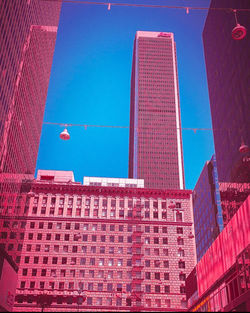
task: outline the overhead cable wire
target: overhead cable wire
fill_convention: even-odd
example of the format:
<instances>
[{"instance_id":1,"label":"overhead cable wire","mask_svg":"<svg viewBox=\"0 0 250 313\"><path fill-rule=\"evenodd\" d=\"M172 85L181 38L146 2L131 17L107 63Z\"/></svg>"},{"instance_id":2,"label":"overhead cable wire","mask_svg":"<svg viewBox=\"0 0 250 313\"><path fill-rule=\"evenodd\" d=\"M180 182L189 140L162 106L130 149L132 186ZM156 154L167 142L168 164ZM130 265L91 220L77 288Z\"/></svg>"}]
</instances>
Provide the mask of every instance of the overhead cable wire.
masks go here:
<instances>
[{"instance_id":1,"label":"overhead cable wire","mask_svg":"<svg viewBox=\"0 0 250 313\"><path fill-rule=\"evenodd\" d=\"M48 125L56 125L66 127L70 127L74 126L79 127L83 127L87 128L89 127L106 128L112 128L129 129L130 127L131 126L127 126L103 125L99 125L81 124L63 123L44 122L43 122L43 124ZM195 132L198 130L207 130L211 131L214 129L210 128L201 128L195 127L197 128L188 127L190 128L182 127L179 128L175 127L164 127L167 128L185 130L192 130ZM142 126L141 128L143 128Z\"/></svg>"},{"instance_id":2,"label":"overhead cable wire","mask_svg":"<svg viewBox=\"0 0 250 313\"><path fill-rule=\"evenodd\" d=\"M188 6L178 6L151 4L128 3L105 2L98 2L92 1L94 2L89 1L73 0L62 0L63 3L73 3L77 4L94 5L99 5L106 6L110 9L111 6L118 6L123 7L127 6L134 7L157 8L176 9L183 9L188 10L186 9L193 10L210 10L231 11L235 11L233 10L242 11L249 11L250 13L250 8L236 8L238 9L232 8L225 8L205 7L191 7L187 5Z\"/></svg>"}]
</instances>

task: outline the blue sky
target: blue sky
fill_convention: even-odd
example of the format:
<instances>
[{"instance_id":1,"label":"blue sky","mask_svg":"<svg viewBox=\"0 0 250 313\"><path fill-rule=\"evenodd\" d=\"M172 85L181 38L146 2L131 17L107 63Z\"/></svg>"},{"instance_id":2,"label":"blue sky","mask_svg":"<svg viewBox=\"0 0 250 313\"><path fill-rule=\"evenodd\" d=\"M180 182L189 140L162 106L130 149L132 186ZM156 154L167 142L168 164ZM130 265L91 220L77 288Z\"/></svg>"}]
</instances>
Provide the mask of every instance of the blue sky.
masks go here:
<instances>
[{"instance_id":1,"label":"blue sky","mask_svg":"<svg viewBox=\"0 0 250 313\"><path fill-rule=\"evenodd\" d=\"M173 9L122 7L112 6L110 11L104 6L78 4L74 3L63 3L49 86L44 118L44 122L98 125L129 126L130 100L130 85L134 36L137 30L173 32L175 37L177 51L182 127L187 128L211 128L211 120L202 39L202 31L208 10L190 10L188 15L184 9ZM82 181L83 176L128 177L128 159L129 129L91 127L87 128L74 126L67 128L72 138L68 141L60 140L59 135L63 126L43 125L37 165L37 169L70 170L74 171L76 181ZM186 188L193 189L205 162L210 159L214 151L212 131L202 130L195 132L191 130L183 130L184 163ZM117 1L113 2L190 6L209 7L210 0L157 0L153 1L137 0Z\"/></svg>"}]
</instances>

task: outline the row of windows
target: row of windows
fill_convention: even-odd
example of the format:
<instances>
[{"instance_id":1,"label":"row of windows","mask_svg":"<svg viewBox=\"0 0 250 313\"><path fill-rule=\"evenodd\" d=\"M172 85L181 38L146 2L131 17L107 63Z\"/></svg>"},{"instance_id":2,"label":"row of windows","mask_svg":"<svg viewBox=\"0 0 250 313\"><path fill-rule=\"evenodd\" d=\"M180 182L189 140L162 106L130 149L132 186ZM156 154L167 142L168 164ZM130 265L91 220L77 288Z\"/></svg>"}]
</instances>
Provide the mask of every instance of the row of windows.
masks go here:
<instances>
[{"instance_id":1,"label":"row of windows","mask_svg":"<svg viewBox=\"0 0 250 313\"><path fill-rule=\"evenodd\" d=\"M134 205L139 202L140 204L146 208L150 208L150 202L149 200L145 200L143 204L140 200L133 200L129 199L127 202L128 208L133 208ZM102 207L107 207L108 203L108 199L102 199L96 198L98 199L92 199L93 205L96 206L102 205ZM124 208L125 206L125 200L113 199L110 200L111 207L116 207L116 204L118 204L120 208ZM152 201L152 204L154 208L159 208L159 202L157 201ZM47 197L43 197L42 201L42 205L47 205L48 199ZM60 198L59 202L59 206L61 206L65 204L65 198ZM56 203L56 198L52 196L50 203L51 205L55 205ZM73 206L73 198L69 198L68 201L67 205L69 206ZM82 199L77 199L76 203L77 207L82 205ZM90 206L91 203L91 199L86 199L85 202L85 206ZM166 201L161 201L161 206L162 208L166 208ZM35 197L33 202L34 204L38 204L39 197ZM179 208L181 207L181 202L176 202L176 207Z\"/></svg>"},{"instance_id":2,"label":"row of windows","mask_svg":"<svg viewBox=\"0 0 250 313\"><path fill-rule=\"evenodd\" d=\"M75 265L79 262L80 265L86 265L88 260L88 265L95 265L104 266L106 262L107 266L132 266L132 260L133 259L115 259L111 258L107 259L103 258L95 259L97 258L89 258L83 257L79 258L73 257L69 258L65 257L49 257L45 256L40 258L40 263L44 264L48 264L50 259L52 265L53 264L62 264L67 265L65 264ZM145 260L144 263L145 267L149 267L153 266L158 268L160 267L169 268L169 261L167 260ZM143 266L143 263L141 259L136 259L134 264L133 265L134 266ZM24 263L26 264L30 263L32 257L28 256L24 256ZM178 267L181 268L185 268L185 261L179 261L178 263ZM39 262L39 257L35 256L33 259L33 264L38 264Z\"/></svg>"},{"instance_id":3,"label":"row of windows","mask_svg":"<svg viewBox=\"0 0 250 313\"><path fill-rule=\"evenodd\" d=\"M124 303L123 302L122 298L118 293L117 297L104 297L106 298L98 297L95 298L87 296L86 303L88 305L93 305L93 304L101 306L102 305L113 306L111 305L122 306L123 304L127 306L131 306L133 301L130 297L125 298ZM148 307L153 307L151 306L170 308L171 306L171 300L169 299L164 299L166 300L160 299L145 299L145 306ZM71 304L75 303L73 297L62 297L58 296L53 302L59 304L66 302L67 304ZM187 307L186 301L182 299L181 301L180 299L180 305L183 309ZM141 306L142 302L140 298L138 298L134 301L136 305L137 306ZM17 299L17 303L22 303L24 302L24 298L22 296L18 296ZM27 303L32 303L33 301L33 300L32 296L31 296L27 298ZM177 300L175 300L176 304ZM34 300L36 302L35 298ZM182 293L184 292L179 292Z\"/></svg>"},{"instance_id":4,"label":"row of windows","mask_svg":"<svg viewBox=\"0 0 250 313\"><path fill-rule=\"evenodd\" d=\"M59 245L53 245L55 246L48 245L44 245L43 250L46 252L51 252L53 251L57 253L61 252L68 253L72 253L70 252L77 253L75 252L90 253L104 253L115 254L115 253L119 254L123 254L127 252L127 254L132 254L136 255L136 254L140 255L144 253L144 255L153 255L157 256L162 255L167 256L169 255L169 251L165 248L161 249L157 248L147 248L143 249L139 247L134 248L130 247L124 248L126 247L116 247L112 246L108 247L106 246L102 246L97 248L96 246L74 246L64 245L60 247ZM41 245L37 244L33 246L33 247L37 253L41 251ZM178 256L185 256L184 251L182 248L178 249ZM26 247L26 251L28 252L32 251L32 244L27 244ZM19 251L23 250L22 249L22 245L20 245ZM13 249L13 244L8 244L10 245L8 247L11 245Z\"/></svg>"},{"instance_id":5,"label":"row of windows","mask_svg":"<svg viewBox=\"0 0 250 313\"><path fill-rule=\"evenodd\" d=\"M115 288L113 283L109 283L105 286L106 285L102 283L98 283L96 288L95 290L93 281L88 283L84 283L87 285L87 291L108 291L112 292L116 291L120 292L124 291L131 292L132 290L132 285L130 284L126 284L126 288L123 289L123 285L122 283L118 283L116 288ZM145 285L145 292L148 293L155 293L153 292L159 293L163 292L165 293L169 293L171 292L170 287L170 285L160 286L162 285L156 285L152 286L151 284L149 285ZM73 282L68 282L66 287L66 282L59 282L58 286L60 291L61 290L74 290L76 284ZM45 289L45 282L43 281L37 282L39 281L30 281L29 288L33 289L36 288ZM135 284L134 286L134 290L137 291L143 291L143 287L139 284ZM21 281L20 284L20 288L27 288L26 285L26 281ZM181 294L185 294L185 286L183 285L181 286L180 287L180 292ZM50 288L55 289L55 283L53 282L49 282L49 286Z\"/></svg>"},{"instance_id":6,"label":"row of windows","mask_svg":"<svg viewBox=\"0 0 250 313\"><path fill-rule=\"evenodd\" d=\"M93 278L97 278L106 279L106 276L104 274L104 270L88 270L88 274L86 276L87 270L80 270L79 273L73 269L68 271L64 269L59 270L53 269L49 270L45 269L38 270L37 268L31 269L25 268L21 271L23 276L28 276L28 272L32 276L48 276L56 278L57 274L61 277L72 277L74 278L79 275L81 278L87 276ZM170 280L170 274L166 272L165 273L157 272L145 272L145 275L142 275L142 272L138 271L139 272L134 272L133 277L140 279L144 277L147 281L152 279L159 280L163 279L166 280ZM131 279L132 277L132 271L108 271L107 276L110 280L114 278L114 272L118 279L124 278ZM186 281L186 274L180 272L179 277L179 281Z\"/></svg>"},{"instance_id":7,"label":"row of windows","mask_svg":"<svg viewBox=\"0 0 250 313\"><path fill-rule=\"evenodd\" d=\"M108 216L108 210L103 208L101 212L99 212L99 209L93 209L93 217L98 217L107 218ZM125 215L125 211L123 210L119 210L118 214L119 218L126 218L133 217L133 213L132 209L127 211L127 215ZM176 212L175 217L175 221L180 222L184 221L183 220L183 213L181 212ZM144 217L149 219L150 217L150 211L148 210L144 212L138 212L138 217ZM64 208L59 206L57 215L59 216L63 216L64 214ZM73 216L73 209L71 208L67 208L66 216ZM80 208L76 208L75 215L80 217L82 214L82 209ZM84 216L86 217L90 217L91 210L87 208L87 209L84 210ZM48 213L51 217L55 215L55 208L50 208ZM116 217L116 210L111 209L110 213L110 217ZM153 218L157 219L161 217L160 216L158 212L153 212ZM38 214L38 208L33 206L32 210L32 214ZM161 174L164 176L160 178L154 178L153 174L150 171L152 178L156 180L161 179L165 179L166 174ZM42 206L41 211L41 215L45 215L46 213L46 208ZM162 218L165 219L167 218L167 211L165 210L162 214ZM178 172L172 174L172 176L178 176ZM150 169L150 167L147 168Z\"/></svg>"},{"instance_id":8,"label":"row of windows","mask_svg":"<svg viewBox=\"0 0 250 313\"><path fill-rule=\"evenodd\" d=\"M115 242L122 243L124 242L131 243L133 242L132 238L134 237L130 236L109 236L103 235L99 236L95 235L88 235L86 234L82 235L79 233L73 235L73 240L77 242L80 238L82 242L108 242L108 241L113 243ZM62 241L70 241L70 234L64 234L64 236L61 234L53 234L53 239L52 238L52 234L50 233L46 234L46 235L42 233L38 233L36 237L37 240L46 240L51 241L49 240ZM163 238L156 237L152 238L148 237L145 237L144 240L145 244L168 244L168 239L167 237ZM135 237L135 238L134 242L139 243L143 243L142 237L140 236ZM176 241L178 245L184 245L184 239L182 238L177 238L177 241ZM28 233L28 239L33 241L34 237L34 233ZM77 249L76 247L76 253L77 251L78 247Z\"/></svg>"},{"instance_id":9,"label":"row of windows","mask_svg":"<svg viewBox=\"0 0 250 313\"><path fill-rule=\"evenodd\" d=\"M69 230L73 229L78 230L82 229L85 231L92 230L90 231L95 231L99 230L104 231L122 231L120 232L126 231L130 232L135 231L140 231L158 233L167 233L167 227L165 226L146 226L144 227L140 225L116 225L114 224L108 225L101 223L99 228L97 224L92 224L88 223L84 224L76 223L66 223L58 222L55 224L49 222L47 225L47 229L52 229L54 225L57 229L63 229ZM30 225L30 229L36 229L34 228L44 229L46 223L40 221L37 225L36 222L30 222L29 227ZM176 230L178 234L183 234L183 228L181 227L177 227ZM4 223L3 227L7 227L8 223Z\"/></svg>"},{"instance_id":10,"label":"row of windows","mask_svg":"<svg viewBox=\"0 0 250 313\"><path fill-rule=\"evenodd\" d=\"M126 231L130 232L135 231L141 231L150 232L151 230L156 233L160 232L167 233L167 227L165 226L145 226L143 229L143 226L139 225L117 225L113 224L109 225L101 223L99 228L97 224L92 224L88 223L84 224L76 223L63 223L59 222L55 223L49 222L48 223L40 222L38 224L35 222L30 222L29 227L32 229L36 228L43 229L47 227L49 229L53 229L51 228L56 227L56 229L61 229L65 228L67 230L75 229L76 230L80 230L81 228L86 231L87 230L98 231L96 230L107 231ZM4 221L3 223L3 227L5 228L9 228L10 226L10 221ZM18 226L18 221L17 223L16 221L12 223L12 228L17 228ZM25 222L20 223L21 228L25 228L27 224L26 220ZM180 233L180 229L184 229L180 227L177 227L177 233Z\"/></svg>"}]
</instances>

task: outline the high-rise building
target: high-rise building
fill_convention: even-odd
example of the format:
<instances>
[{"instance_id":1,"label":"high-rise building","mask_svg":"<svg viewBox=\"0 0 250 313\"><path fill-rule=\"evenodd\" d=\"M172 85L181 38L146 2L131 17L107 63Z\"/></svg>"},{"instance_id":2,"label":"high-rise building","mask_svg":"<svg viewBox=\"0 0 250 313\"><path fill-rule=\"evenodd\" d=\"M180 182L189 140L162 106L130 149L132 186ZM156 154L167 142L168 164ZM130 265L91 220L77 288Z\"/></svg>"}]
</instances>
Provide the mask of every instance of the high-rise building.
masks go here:
<instances>
[{"instance_id":1,"label":"high-rise building","mask_svg":"<svg viewBox=\"0 0 250 313\"><path fill-rule=\"evenodd\" d=\"M131 88L130 127L129 158L129 178L144 178L145 188L176 189L184 189L184 177L181 126L178 81L177 68L176 49L173 33L137 31L134 42L133 61L132 67Z\"/></svg>"},{"instance_id":2,"label":"high-rise building","mask_svg":"<svg viewBox=\"0 0 250 313\"><path fill-rule=\"evenodd\" d=\"M73 173L56 171L39 171L39 179L32 182L26 219L19 219L20 225L25 223L23 248L18 275L17 294L14 309L19 312L24 311L102 311L186 311L185 279L195 264L196 257L193 230L192 203L192 192L185 190L164 190L143 188L94 185L84 185L74 182ZM5 241L13 245L17 244L5 226ZM136 185L139 181L128 179L129 184ZM100 183L100 179L95 178L91 181Z\"/></svg>"},{"instance_id":3,"label":"high-rise building","mask_svg":"<svg viewBox=\"0 0 250 313\"><path fill-rule=\"evenodd\" d=\"M26 200L22 198L23 187L27 188L26 182L33 177L35 170L47 92L55 44L61 6L61 0L56 1L28 0L2 0L0 4L0 203L1 227L5 216L11 216L12 220L9 224L9 229L18 240L20 245L22 240L18 234L17 221L21 212L20 208L25 205ZM11 302L13 298L14 280L14 275L10 274L12 278L7 282L2 281L6 275L0 276L0 284L6 287L4 292L1 288L0 309L11 310ZM8 253L12 250L5 249L8 245L3 240L0 248L1 258L6 261L0 263L0 271L2 271L2 264L8 263L5 268L11 267L16 270L21 251L17 249L14 254ZM10 256L15 257L11 261Z\"/></svg>"},{"instance_id":4,"label":"high-rise building","mask_svg":"<svg viewBox=\"0 0 250 313\"><path fill-rule=\"evenodd\" d=\"M218 178L215 155L213 155L210 161L207 161L204 166L193 192L193 200L194 222L195 233L196 243L197 261L199 261L223 229L223 220L220 195Z\"/></svg>"},{"instance_id":5,"label":"high-rise building","mask_svg":"<svg viewBox=\"0 0 250 313\"><path fill-rule=\"evenodd\" d=\"M203 32L203 40L209 93L213 127L215 148L219 179L220 182L250 182L250 152L242 155L239 151L240 146L244 144L250 147L250 107L249 103L250 93L250 78L249 74L250 62L249 54L250 46L250 35L249 37L250 23L249 12L241 9L249 9L249 0L212 0L209 8L219 8L221 10L210 9L205 24ZM231 35L232 29L236 26L235 15L229 8L236 9L237 22L246 28L248 33L242 40L234 40ZM220 8L227 8L224 10Z\"/></svg>"},{"instance_id":6,"label":"high-rise building","mask_svg":"<svg viewBox=\"0 0 250 313\"><path fill-rule=\"evenodd\" d=\"M197 262L201 259L208 249L235 214L246 199L250 193L250 183L243 183L219 182L215 155L214 154L209 162L208 160L204 166L193 192L193 204L194 224L196 243Z\"/></svg>"}]
</instances>

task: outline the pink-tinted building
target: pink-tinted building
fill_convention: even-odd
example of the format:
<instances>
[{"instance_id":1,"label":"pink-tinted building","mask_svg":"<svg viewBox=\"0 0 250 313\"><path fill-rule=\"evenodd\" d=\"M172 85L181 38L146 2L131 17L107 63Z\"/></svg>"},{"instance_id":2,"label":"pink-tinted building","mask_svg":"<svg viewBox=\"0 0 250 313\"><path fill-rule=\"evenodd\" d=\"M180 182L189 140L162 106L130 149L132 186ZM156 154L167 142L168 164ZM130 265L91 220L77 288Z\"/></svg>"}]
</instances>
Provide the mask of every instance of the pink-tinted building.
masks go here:
<instances>
[{"instance_id":1,"label":"pink-tinted building","mask_svg":"<svg viewBox=\"0 0 250 313\"><path fill-rule=\"evenodd\" d=\"M177 69L176 47L173 33L152 32L144 31L137 31L134 42L133 61L132 67L131 88L130 129L129 158L129 177L134 178L140 178L144 179L146 188L174 189L184 189L184 176L182 144L179 93Z\"/></svg>"},{"instance_id":2,"label":"pink-tinted building","mask_svg":"<svg viewBox=\"0 0 250 313\"><path fill-rule=\"evenodd\" d=\"M0 205L1 227L5 217L11 215L12 220L9 224L10 232L17 233L16 223L21 213L21 207L25 205L26 200L22 198L22 193L27 186L26 182L34 175L47 93L60 13L61 1L23 0L1 0L0 5ZM11 310L11 301L6 299L14 298L12 285L9 289L9 282L3 281L5 276L0 276L0 286L6 286L5 291L1 290L0 309ZM15 270L21 252L17 250L13 261L8 256L8 250L3 251L7 245L1 244L0 249L0 255L5 261L0 265L4 265L6 260ZM12 296L5 297L5 293ZM4 237L2 242L6 244ZM11 279L14 285L15 280ZM22 239L19 238L20 245Z\"/></svg>"},{"instance_id":3,"label":"pink-tinted building","mask_svg":"<svg viewBox=\"0 0 250 313\"><path fill-rule=\"evenodd\" d=\"M100 185L84 185L74 182L72 172L39 171L39 179L32 182L25 218L18 223L24 224L22 253L18 275L17 294L14 309L18 311L40 311L41 307L47 311L171 311L179 311L186 310L185 280L194 266L196 257L193 230L192 203L192 192L185 190L166 190L142 188L104 186ZM7 242L17 245L11 238L7 227L3 227Z\"/></svg>"},{"instance_id":4,"label":"pink-tinted building","mask_svg":"<svg viewBox=\"0 0 250 313\"><path fill-rule=\"evenodd\" d=\"M250 241L250 197L249 195L220 234L209 248L205 254L198 263L187 279L187 294L189 311L194 311L202 312L206 311L217 312L228 312L232 311L243 312L249 312L250 308Z\"/></svg>"}]
</instances>

